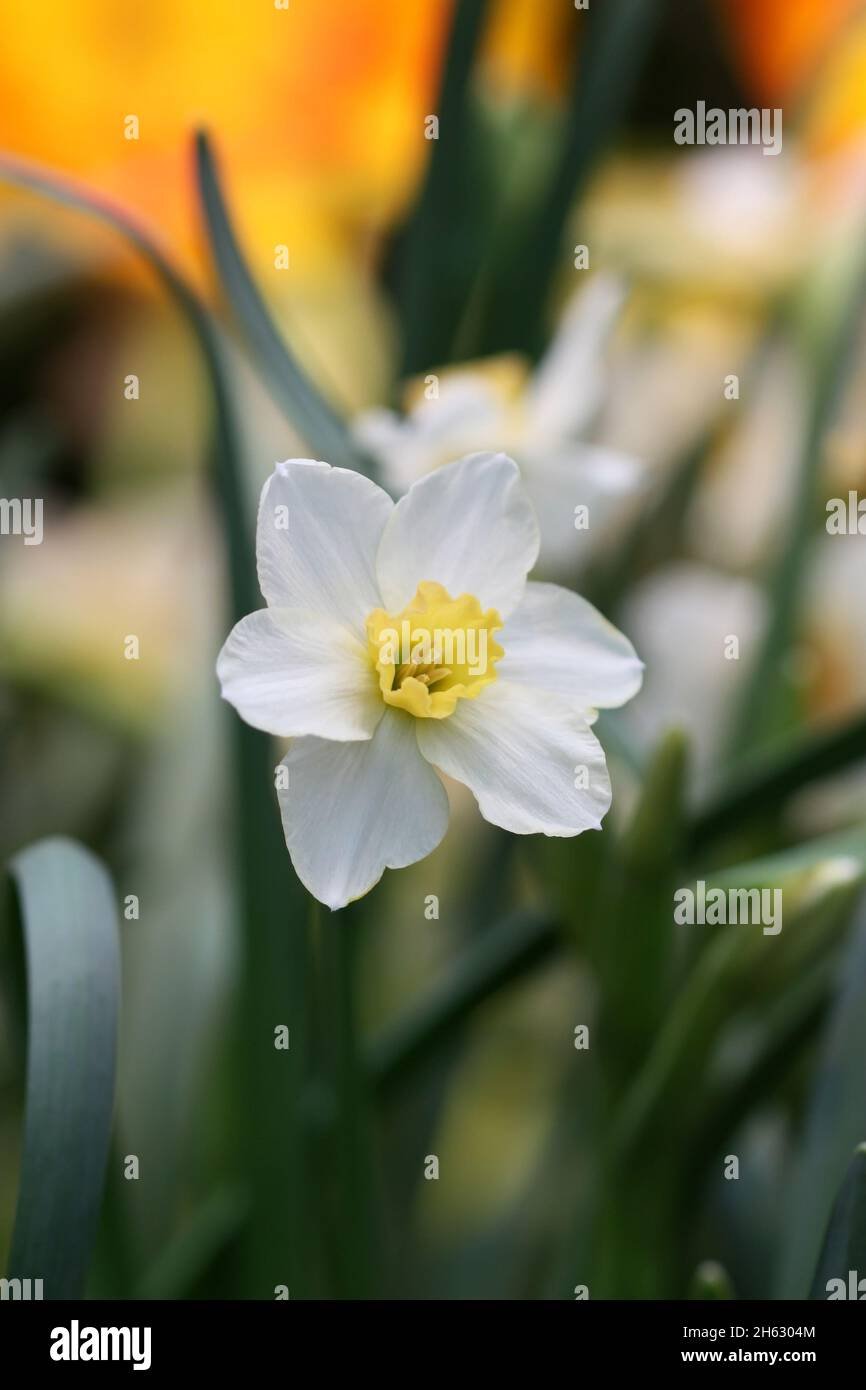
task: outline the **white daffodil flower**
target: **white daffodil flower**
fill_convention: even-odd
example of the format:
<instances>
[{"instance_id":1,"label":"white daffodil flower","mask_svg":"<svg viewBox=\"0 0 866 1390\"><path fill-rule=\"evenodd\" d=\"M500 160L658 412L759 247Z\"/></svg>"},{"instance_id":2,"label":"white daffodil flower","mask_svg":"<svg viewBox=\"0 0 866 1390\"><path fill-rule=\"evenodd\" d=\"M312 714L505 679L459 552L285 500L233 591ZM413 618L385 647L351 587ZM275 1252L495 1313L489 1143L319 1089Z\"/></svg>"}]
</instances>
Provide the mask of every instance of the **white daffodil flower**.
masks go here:
<instances>
[{"instance_id":1,"label":"white daffodil flower","mask_svg":"<svg viewBox=\"0 0 866 1390\"><path fill-rule=\"evenodd\" d=\"M379 463L386 486L398 495L427 473L460 455L503 445L518 462L541 528L541 561L550 573L570 572L583 562L646 479L645 466L631 455L585 440L605 396L605 348L626 296L621 282L611 275L598 275L571 301L552 344L532 376L513 358L490 359L426 379L414 404L404 417L386 409L367 410L355 420L353 430L361 446Z\"/></svg>"},{"instance_id":2,"label":"white daffodil flower","mask_svg":"<svg viewBox=\"0 0 866 1390\"><path fill-rule=\"evenodd\" d=\"M304 459L280 463L262 491L257 530L258 581L268 606L237 623L216 664L223 695L252 726L292 740L282 764L288 775L278 794L286 841L297 875L314 896L335 910L368 892L387 868L402 868L426 856L439 844L448 824L448 798L434 766L471 789L486 820L514 833L571 836L599 826L612 798L604 754L590 727L598 708L620 706L639 690L643 668L629 641L581 597L551 584L526 583L539 549L538 527L515 463L503 454L470 455L423 478L397 503L363 475Z\"/></svg>"}]
</instances>

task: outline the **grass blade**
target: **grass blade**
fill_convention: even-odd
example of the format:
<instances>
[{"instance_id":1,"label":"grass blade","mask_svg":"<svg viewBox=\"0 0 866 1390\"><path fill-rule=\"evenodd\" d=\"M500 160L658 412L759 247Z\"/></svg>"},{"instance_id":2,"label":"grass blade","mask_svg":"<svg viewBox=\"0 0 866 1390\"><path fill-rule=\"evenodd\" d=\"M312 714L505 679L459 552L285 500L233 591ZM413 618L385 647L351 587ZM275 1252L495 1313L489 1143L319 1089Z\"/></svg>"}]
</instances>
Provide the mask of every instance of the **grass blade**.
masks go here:
<instances>
[{"instance_id":1,"label":"grass blade","mask_svg":"<svg viewBox=\"0 0 866 1390\"><path fill-rule=\"evenodd\" d=\"M612 849L596 914L593 952L602 986L603 1003L600 1008L600 1032L609 1071L620 1074L624 1086L640 1065L663 1020L672 980L674 952L674 925L671 904L677 882L687 770L687 741L678 731L671 731L654 750L634 813L624 834Z\"/></svg>"},{"instance_id":2,"label":"grass blade","mask_svg":"<svg viewBox=\"0 0 866 1390\"><path fill-rule=\"evenodd\" d=\"M813 971L844 930L862 887L864 867L851 857L829 859L818 841L810 870L801 864L798 851L706 876L711 886L762 886L768 882L782 888L792 901L780 947L768 948L774 938L753 934L745 937L723 926L709 937L687 978L673 1000L666 1019L624 1099L616 1126L615 1151L631 1159L641 1145L664 1145L665 1126L681 1122L682 1096L699 1095L707 1065L724 1026L740 1012L754 1006L756 981L759 977L766 1001L781 994L806 973ZM667 1165L673 1169L673 1155Z\"/></svg>"},{"instance_id":3,"label":"grass blade","mask_svg":"<svg viewBox=\"0 0 866 1390\"><path fill-rule=\"evenodd\" d=\"M767 1103L767 1098L782 1091L787 1079L814 1049L824 1026L833 994L834 978L838 963L831 955L813 964L800 981L793 983L779 1000L762 1009L761 1034L753 1049L725 1079L702 1087L699 1101L693 1106L694 1118L692 1126L695 1135L683 1184L683 1193L694 1193L694 1200L698 1202L710 1165L748 1117Z\"/></svg>"},{"instance_id":4,"label":"grass blade","mask_svg":"<svg viewBox=\"0 0 866 1390\"><path fill-rule=\"evenodd\" d=\"M860 1272L866 1267L866 1142L858 1145L835 1203L810 1294L810 1299L823 1300L829 1296L831 1281L836 1280L836 1297L859 1299ZM850 1293L850 1273L854 1271L857 1288Z\"/></svg>"},{"instance_id":5,"label":"grass blade","mask_svg":"<svg viewBox=\"0 0 866 1390\"><path fill-rule=\"evenodd\" d=\"M866 713L860 713L853 718L827 731L785 740L781 751L772 749L750 761L694 816L688 832L687 847L691 854L697 853L728 832L738 832L746 821L769 812L777 812L787 799L809 784L851 767L866 756Z\"/></svg>"},{"instance_id":6,"label":"grass blade","mask_svg":"<svg viewBox=\"0 0 866 1390\"><path fill-rule=\"evenodd\" d=\"M866 909L861 904L857 925L840 967L836 987L836 996L826 1033L797 1162L785 1202L787 1214L779 1256L777 1297L804 1298L815 1268L834 1193L838 1190L854 1146L866 1139L866 1071L862 1062L866 1051L866 1012L863 1008L863 992L866 985ZM862 1270L866 1274L866 1254Z\"/></svg>"},{"instance_id":7,"label":"grass blade","mask_svg":"<svg viewBox=\"0 0 866 1390\"><path fill-rule=\"evenodd\" d=\"M180 1300L194 1297L211 1270L230 1245L238 1239L248 1212L248 1203L244 1195L234 1187L226 1186L219 1189L202 1202L143 1276L135 1292L135 1298L142 1300Z\"/></svg>"},{"instance_id":8,"label":"grass blade","mask_svg":"<svg viewBox=\"0 0 866 1390\"><path fill-rule=\"evenodd\" d=\"M102 196L17 159L0 156L0 181L31 191L99 221L114 229L144 257L185 317L200 347L212 390L215 421L214 469L228 553L233 616L236 620L261 604L254 569L250 562L252 525L238 460L240 449L218 328L203 303L160 246L154 235L122 208Z\"/></svg>"},{"instance_id":9,"label":"grass blade","mask_svg":"<svg viewBox=\"0 0 866 1390\"><path fill-rule=\"evenodd\" d=\"M559 161L546 196L531 223L512 244L507 264L498 270L489 303L481 351L485 353L518 350L537 356L544 346L547 325L539 307L546 304L553 281L564 264L563 247L564 231L570 212L626 110L647 52L662 7L657 0L609 0L589 10L586 43L578 61L563 145Z\"/></svg>"},{"instance_id":10,"label":"grass blade","mask_svg":"<svg viewBox=\"0 0 866 1390\"><path fill-rule=\"evenodd\" d=\"M117 914L112 884L102 863L80 845L60 838L43 841L17 855L10 866L21 909L27 968L28 1022L27 1097L23 1161L10 1258L10 1278L43 1279L46 1299L82 1298L100 1209L112 1121L120 986L120 959Z\"/></svg>"},{"instance_id":11,"label":"grass blade","mask_svg":"<svg viewBox=\"0 0 866 1390\"><path fill-rule=\"evenodd\" d=\"M469 87L471 72L487 9L487 0L457 0L436 107L439 123L439 138L433 141L423 186L414 213L402 236L398 254L398 296L404 344L402 371L407 376L448 360L483 253L479 219L482 210L472 158L473 150Z\"/></svg>"},{"instance_id":12,"label":"grass blade","mask_svg":"<svg viewBox=\"0 0 866 1390\"><path fill-rule=\"evenodd\" d=\"M237 1088L242 1112L239 1164L253 1175L246 1252L247 1288L257 1296L272 1297L275 1284L288 1282L299 1294L304 1288L307 1267L303 1234L309 1222L300 1172L304 1161L298 1114L304 1062L307 898L293 871L285 848L274 795L274 752L269 738L231 716L235 782L234 826L244 953L240 987ZM0 178L107 223L143 255L187 320L202 353L212 393L214 413L213 476L219 517L228 556L231 617L236 620L261 606L253 558L253 523L244 482L240 445L223 345L211 314L145 227L112 202L16 159L0 158ZM283 1022L291 1027L292 1050L284 1055L273 1047L273 1027Z\"/></svg>"},{"instance_id":13,"label":"grass blade","mask_svg":"<svg viewBox=\"0 0 866 1390\"><path fill-rule=\"evenodd\" d=\"M509 917L479 937L464 953L451 972L436 985L418 1007L399 1020L372 1046L368 1058L368 1068L372 1081L385 1092L401 1082L443 1042L451 1039L454 1029L469 1017L478 1006L504 986L520 978L552 955L558 944L558 925L552 919L521 913Z\"/></svg>"},{"instance_id":14,"label":"grass blade","mask_svg":"<svg viewBox=\"0 0 866 1390\"><path fill-rule=\"evenodd\" d=\"M785 669L784 655L794 637L807 570L804 559L816 516L816 494L823 454L824 442L854 363L854 350L866 303L866 262L860 257L853 269L846 267L845 283L819 287L822 298L813 348L815 383L802 448L792 514L782 549L768 580L770 619L763 643L744 687L730 748L735 757L747 756L778 727L785 703L786 685L779 672Z\"/></svg>"},{"instance_id":15,"label":"grass blade","mask_svg":"<svg viewBox=\"0 0 866 1390\"><path fill-rule=\"evenodd\" d=\"M196 166L199 195L214 261L227 299L248 343L274 401L319 457L333 464L370 474L370 464L353 442L341 418L310 381L278 331L243 257L229 217L210 143L206 134L201 131L196 138Z\"/></svg>"}]
</instances>

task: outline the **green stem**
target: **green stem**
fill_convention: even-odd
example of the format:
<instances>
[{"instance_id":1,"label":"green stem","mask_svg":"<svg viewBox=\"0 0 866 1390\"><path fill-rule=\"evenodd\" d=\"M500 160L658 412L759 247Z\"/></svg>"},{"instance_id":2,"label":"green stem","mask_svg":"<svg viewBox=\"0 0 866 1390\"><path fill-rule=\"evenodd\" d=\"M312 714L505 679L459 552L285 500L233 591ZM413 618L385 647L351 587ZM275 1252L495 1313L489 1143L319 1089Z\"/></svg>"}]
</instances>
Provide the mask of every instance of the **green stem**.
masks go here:
<instances>
[{"instance_id":1,"label":"green stem","mask_svg":"<svg viewBox=\"0 0 866 1390\"><path fill-rule=\"evenodd\" d=\"M401 1084L443 1043L451 1039L455 1029L465 1022L478 1006L509 983L520 978L549 958L558 946L559 926L553 919L522 913L509 917L477 938L463 953L455 966L430 992L422 1003L386 1031L368 1050L367 1067L372 1080L381 1092L387 1093Z\"/></svg>"},{"instance_id":2,"label":"green stem","mask_svg":"<svg viewBox=\"0 0 866 1390\"><path fill-rule=\"evenodd\" d=\"M431 141L430 157L420 196L398 252L398 297L404 344L402 374L409 375L448 360L483 251L484 200L478 196L478 179L472 165L473 146L469 86L471 73L487 10L488 0L457 0L435 111L439 122L438 139Z\"/></svg>"},{"instance_id":3,"label":"green stem","mask_svg":"<svg viewBox=\"0 0 866 1390\"><path fill-rule=\"evenodd\" d=\"M362 926L362 911L355 905L320 922L325 997L330 1005L327 1016L329 1071L335 1107L335 1122L328 1137L333 1188L332 1226L336 1234L334 1266L339 1296L359 1300L376 1296L381 1273L373 1256L378 1247L373 1195L375 1179L370 1128L368 1088L359 1043L357 1015L357 979Z\"/></svg>"},{"instance_id":4,"label":"green stem","mask_svg":"<svg viewBox=\"0 0 866 1390\"><path fill-rule=\"evenodd\" d=\"M866 712L860 712L851 719L830 730L784 741L781 751L774 748L752 761L728 782L693 818L687 834L687 850L692 857L726 833L740 830L744 823L769 812L776 813L789 798L811 783L847 769L866 757Z\"/></svg>"}]
</instances>

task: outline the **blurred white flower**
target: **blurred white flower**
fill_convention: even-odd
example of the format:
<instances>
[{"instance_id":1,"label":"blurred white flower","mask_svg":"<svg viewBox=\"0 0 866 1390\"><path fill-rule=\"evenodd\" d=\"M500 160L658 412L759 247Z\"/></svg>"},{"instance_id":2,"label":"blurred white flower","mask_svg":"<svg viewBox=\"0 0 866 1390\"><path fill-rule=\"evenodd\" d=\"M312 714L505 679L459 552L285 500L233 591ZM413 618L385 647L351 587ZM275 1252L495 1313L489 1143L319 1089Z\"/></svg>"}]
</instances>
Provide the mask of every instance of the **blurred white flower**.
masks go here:
<instances>
[{"instance_id":1,"label":"blurred white flower","mask_svg":"<svg viewBox=\"0 0 866 1390\"><path fill-rule=\"evenodd\" d=\"M190 689L213 648L216 632L209 618L217 571L209 520L186 489L176 487L134 502L91 503L64 510L55 498L46 498L44 544L33 547L5 543L0 550L0 673L63 696L63 700L138 732L163 726L171 700ZM139 661L125 658L126 637L135 635L144 658ZM186 578L181 593L175 579L181 567Z\"/></svg>"},{"instance_id":2,"label":"blurred white flower","mask_svg":"<svg viewBox=\"0 0 866 1390\"><path fill-rule=\"evenodd\" d=\"M745 683L767 631L768 599L756 582L695 561L678 561L650 574L634 588L623 608L623 620L646 660L648 674L640 701L623 715L624 724L644 749L650 750L671 726L689 732L697 789L707 790L733 731L731 721L738 711ZM797 690L806 722L817 727L855 716L866 700L866 608L850 599L866 587L866 559L859 536L833 536L818 534L804 560L809 574L796 638L785 657L785 674ZM841 808L851 802L861 814L864 796L864 776L855 771L847 777L850 796L840 797L840 778L834 780L826 807L839 823ZM803 834L815 833L814 823ZM816 793L808 792L810 807Z\"/></svg>"},{"instance_id":3,"label":"blurred white flower","mask_svg":"<svg viewBox=\"0 0 866 1390\"><path fill-rule=\"evenodd\" d=\"M504 446L517 460L541 527L541 565L551 573L573 572L602 540L606 530L645 479L644 465L630 454L587 441L587 435L601 407L605 389L605 346L624 302L624 287L614 276L597 275L571 301L554 340L534 373L528 379L515 360L499 358L443 373L434 386L425 386L405 417L385 409L373 409L356 418L354 432L361 445L378 461L387 487L398 495L427 473L464 453ZM576 514L576 509L587 508L588 526Z\"/></svg>"},{"instance_id":4,"label":"blurred white flower","mask_svg":"<svg viewBox=\"0 0 866 1390\"><path fill-rule=\"evenodd\" d=\"M860 535L828 535L825 530L815 538L810 555L809 583L805 593L804 627L806 639L814 657L815 679L811 691L811 708L816 717L852 718L866 704L866 605L854 598L866 592L866 555Z\"/></svg>"},{"instance_id":5,"label":"blurred white flower","mask_svg":"<svg viewBox=\"0 0 866 1390\"><path fill-rule=\"evenodd\" d=\"M823 230L831 218L809 169L791 143L780 160L766 159L756 146L679 148L671 155L617 157L607 162L584 205L582 225L593 253L615 261L640 280L663 288L668 297L693 290L733 306L755 296L762 301L804 272L819 248Z\"/></svg>"},{"instance_id":6,"label":"blurred white flower","mask_svg":"<svg viewBox=\"0 0 866 1390\"><path fill-rule=\"evenodd\" d=\"M223 695L252 726L292 739L277 786L285 837L297 874L312 894L334 909L365 894L388 868L402 868L431 853L446 832L449 802L434 765L472 790L485 819L514 833L571 836L599 826L612 798L604 754L590 727L598 708L620 706L638 691L644 670L629 641L582 598L557 586L526 582L539 547L537 523L514 461L501 454L471 455L424 477L395 505L386 493L360 474L305 459L279 464L262 492L257 533L258 579L268 606L237 623L217 660Z\"/></svg>"},{"instance_id":7,"label":"blurred white flower","mask_svg":"<svg viewBox=\"0 0 866 1390\"><path fill-rule=\"evenodd\" d=\"M641 701L628 713L628 721L642 746L650 750L670 727L680 727L690 734L696 786L704 787L731 731L728 722L736 707L743 675L753 660L766 625L766 602L760 589L748 579L733 576L699 563L682 561L651 574L633 591L624 608L626 622L647 659L648 677Z\"/></svg>"}]
</instances>

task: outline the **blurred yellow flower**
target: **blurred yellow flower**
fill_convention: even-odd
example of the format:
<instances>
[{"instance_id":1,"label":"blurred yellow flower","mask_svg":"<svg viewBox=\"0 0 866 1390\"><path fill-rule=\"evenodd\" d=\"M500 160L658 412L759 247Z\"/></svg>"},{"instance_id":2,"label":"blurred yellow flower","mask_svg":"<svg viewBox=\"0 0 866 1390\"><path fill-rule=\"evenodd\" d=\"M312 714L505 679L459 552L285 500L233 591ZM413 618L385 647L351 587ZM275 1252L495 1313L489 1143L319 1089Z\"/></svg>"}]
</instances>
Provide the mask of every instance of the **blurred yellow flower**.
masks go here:
<instances>
[{"instance_id":1,"label":"blurred yellow flower","mask_svg":"<svg viewBox=\"0 0 866 1390\"><path fill-rule=\"evenodd\" d=\"M773 103L783 100L808 78L826 45L834 38L841 26L857 9L860 0L791 0L719 0L720 7L729 22L729 32L744 74L752 85L759 100Z\"/></svg>"},{"instance_id":2,"label":"blurred yellow flower","mask_svg":"<svg viewBox=\"0 0 866 1390\"><path fill-rule=\"evenodd\" d=\"M314 260L333 250L341 216L348 223L373 223L392 214L406 197L426 151L422 125L435 85L443 30L450 16L451 0L412 6L397 0L339 0L339 4L292 0L284 10L272 2L243 7L232 0L153 0L145 6L119 6L112 0L46 0L38 6L21 6L5 27L0 62L0 143L8 151L78 177L158 223L165 237L189 259L195 247L195 221L189 189L189 134L198 124L210 127L222 152L253 260L269 261L276 243L289 243L296 258ZM138 140L125 137L125 120L138 117Z\"/></svg>"},{"instance_id":3,"label":"blurred yellow flower","mask_svg":"<svg viewBox=\"0 0 866 1390\"><path fill-rule=\"evenodd\" d=\"M784 106L786 119L796 116L802 102L806 144L813 153L825 154L856 137L862 138L866 127L866 17L858 0L742 0L719 0L739 65L758 102Z\"/></svg>"},{"instance_id":4,"label":"blurred yellow flower","mask_svg":"<svg viewBox=\"0 0 866 1390\"><path fill-rule=\"evenodd\" d=\"M0 62L0 148L85 182L156 224L189 267L199 261L198 227L190 187L190 134L198 125L210 128L223 159L232 200L250 257L260 268L272 264L275 245L288 244L293 268L313 275L359 245L359 232L389 224L407 204L429 151L423 118L434 110L443 51L453 12L453 0L409 4L391 0L267 0L245 7L232 0L157 0L131 9L109 0L45 0L37 6L20 6L5 27ZM526 0L493 0L478 55L482 80L498 101L520 95L554 101L562 95L571 60L576 16L570 6Z\"/></svg>"}]
</instances>

